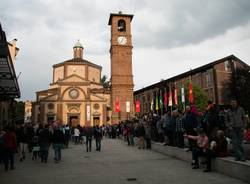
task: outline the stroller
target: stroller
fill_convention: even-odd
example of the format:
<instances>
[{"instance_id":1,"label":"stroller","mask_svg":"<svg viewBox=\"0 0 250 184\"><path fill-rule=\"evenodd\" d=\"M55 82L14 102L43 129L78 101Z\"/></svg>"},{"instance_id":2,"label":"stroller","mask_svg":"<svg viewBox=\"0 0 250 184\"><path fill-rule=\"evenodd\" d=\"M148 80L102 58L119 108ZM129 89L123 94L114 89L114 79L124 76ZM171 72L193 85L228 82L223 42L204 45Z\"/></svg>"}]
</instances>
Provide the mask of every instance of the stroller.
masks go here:
<instances>
[{"instance_id":1,"label":"stroller","mask_svg":"<svg viewBox=\"0 0 250 184\"><path fill-rule=\"evenodd\" d=\"M38 136L34 136L33 140L32 141L32 160L36 160L39 155L40 157L40 147L38 141Z\"/></svg>"}]
</instances>

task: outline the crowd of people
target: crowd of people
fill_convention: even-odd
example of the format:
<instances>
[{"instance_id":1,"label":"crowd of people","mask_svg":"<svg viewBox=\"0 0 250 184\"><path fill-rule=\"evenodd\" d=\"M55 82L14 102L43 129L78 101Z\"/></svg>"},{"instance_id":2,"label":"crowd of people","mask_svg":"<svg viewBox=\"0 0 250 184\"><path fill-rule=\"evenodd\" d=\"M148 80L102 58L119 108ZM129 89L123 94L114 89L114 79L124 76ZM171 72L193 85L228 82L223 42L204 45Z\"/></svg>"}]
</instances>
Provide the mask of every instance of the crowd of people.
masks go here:
<instances>
[{"instance_id":1,"label":"crowd of people","mask_svg":"<svg viewBox=\"0 0 250 184\"><path fill-rule=\"evenodd\" d=\"M129 121L122 122L117 126L115 126L117 130L117 135L122 134L129 145L135 145L135 140L139 149L144 148L151 149L151 140L164 143L163 145L173 146L181 148L187 148L186 150L192 152L192 162L191 164L193 169L198 169L200 165L198 157L202 157L206 158L206 161L201 163L206 164L205 172L211 172L211 159L214 157L225 157L231 154L235 157L235 161L240 161L245 162L246 160L244 149L242 145L245 134L245 140L250 142L250 128L249 119L243 108L238 105L236 100L232 99L230 108L217 110L219 109L210 101L208 101L208 105L205 112L198 112L194 105L184 107L186 111L181 111L177 109L163 113L161 116L153 113L144 115L140 118ZM229 151L228 144L232 143L232 152Z\"/></svg>"},{"instance_id":2,"label":"crowd of people","mask_svg":"<svg viewBox=\"0 0 250 184\"><path fill-rule=\"evenodd\" d=\"M238 105L236 100L231 100L231 108L218 110L216 106L209 100L208 106L205 112L198 112L194 106L186 106L184 111L175 109L162 114L161 116L153 113L147 114L140 117L118 123L120 124L89 127L63 125L63 124L57 121L50 124L41 124L37 127L32 125L31 123L13 126L8 126L0 131L0 163L3 163L5 171L15 169L14 158L15 153L18 153L20 163L26 159L27 155L31 155L33 160L39 159L44 163L48 162L49 147L53 147L54 153L54 159L55 163L59 163L62 158L62 148L69 148L69 141L76 145L81 144L86 146L86 152L92 152L92 140L95 139L96 147L96 151L101 151L101 141L104 136L110 138L123 138L129 146L135 146L139 149L151 149L151 141L161 142L164 145L173 146L186 149L192 152L192 158L193 162L191 164L193 169L199 168L201 164L206 164L205 172L211 172L211 159L214 157L227 157L230 153L228 147L231 139L233 147L233 154L236 161L246 161L244 150L242 144L245 135L245 140L250 141L250 126L248 117L245 113L244 109ZM205 162L198 162L201 156L205 158Z\"/></svg>"},{"instance_id":3,"label":"crowd of people","mask_svg":"<svg viewBox=\"0 0 250 184\"><path fill-rule=\"evenodd\" d=\"M101 151L101 142L103 134L102 128L98 126L90 127L82 127L79 125L75 127L72 127L68 125L64 125L58 121L56 121L49 124L41 124L37 127L36 125L32 125L31 123L13 126L14 125L9 125L0 131L0 163L3 163L5 172L6 171L15 169L15 155L18 154L19 156L19 161L22 162L29 156L34 160L36 160L39 158L42 163L48 163L49 148L52 147L54 151L54 162L59 163L62 158L62 149L69 147L69 142L72 141L72 144L86 144L86 151L91 152L93 137L96 141L96 151ZM86 137L85 139L82 137Z\"/></svg>"}]
</instances>

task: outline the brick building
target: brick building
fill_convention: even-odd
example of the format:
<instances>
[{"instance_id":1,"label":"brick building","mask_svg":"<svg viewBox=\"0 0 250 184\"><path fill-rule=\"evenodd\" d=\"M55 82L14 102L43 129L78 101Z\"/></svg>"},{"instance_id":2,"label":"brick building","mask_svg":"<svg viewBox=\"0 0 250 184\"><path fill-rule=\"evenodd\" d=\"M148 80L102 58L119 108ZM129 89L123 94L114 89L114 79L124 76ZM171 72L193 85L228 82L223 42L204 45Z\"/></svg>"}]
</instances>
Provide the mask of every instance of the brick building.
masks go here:
<instances>
[{"instance_id":1,"label":"brick building","mask_svg":"<svg viewBox=\"0 0 250 184\"><path fill-rule=\"evenodd\" d=\"M186 83L191 80L193 84L195 84L201 88L207 95L210 100L217 104L222 105L228 104L230 96L230 90L228 89L228 85L233 73L237 73L237 69L244 68L249 70L249 66L241 60L233 55L220 59L205 65L189 71L173 77L159 82L141 89L134 92L134 99L140 101L141 107L141 114L144 114L150 112L150 103L156 91L160 90L159 89L171 86L180 86Z\"/></svg>"}]
</instances>

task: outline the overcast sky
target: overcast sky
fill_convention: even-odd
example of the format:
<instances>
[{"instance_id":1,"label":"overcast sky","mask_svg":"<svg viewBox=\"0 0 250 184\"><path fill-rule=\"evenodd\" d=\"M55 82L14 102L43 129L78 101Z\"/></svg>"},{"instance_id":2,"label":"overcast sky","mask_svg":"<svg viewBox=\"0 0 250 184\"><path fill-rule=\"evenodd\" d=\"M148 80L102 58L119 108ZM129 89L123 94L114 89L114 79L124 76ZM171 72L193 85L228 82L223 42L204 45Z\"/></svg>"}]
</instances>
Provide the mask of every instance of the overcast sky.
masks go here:
<instances>
[{"instance_id":1,"label":"overcast sky","mask_svg":"<svg viewBox=\"0 0 250 184\"><path fill-rule=\"evenodd\" d=\"M10 0L1 0L0 9L0 21L7 35L7 40L18 39L17 46L21 48L15 64L17 74L21 73L19 80L22 96L21 100L34 100L36 91L48 89L52 79L52 65L72 58L72 47L79 38L84 48L84 58L103 67L102 74L110 77L110 57L109 53L110 43L110 28L108 24L109 14L121 12L128 14L135 14L132 22L133 56L133 69L135 90L139 89L189 70L227 56L233 54L250 65L250 0L244 0L123 0Z\"/></svg>"}]
</instances>

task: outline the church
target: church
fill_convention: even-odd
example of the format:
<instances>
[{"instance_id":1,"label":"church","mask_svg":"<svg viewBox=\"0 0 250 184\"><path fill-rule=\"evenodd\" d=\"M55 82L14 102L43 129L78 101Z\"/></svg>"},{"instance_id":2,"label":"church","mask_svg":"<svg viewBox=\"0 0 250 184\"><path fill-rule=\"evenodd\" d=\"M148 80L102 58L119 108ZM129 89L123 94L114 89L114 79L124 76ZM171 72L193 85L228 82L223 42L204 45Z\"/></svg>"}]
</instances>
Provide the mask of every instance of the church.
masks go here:
<instances>
[{"instance_id":1,"label":"church","mask_svg":"<svg viewBox=\"0 0 250 184\"><path fill-rule=\"evenodd\" d=\"M110 83L111 87L107 89L102 86L101 79L101 75L102 67L84 59L84 49L79 41L73 46L73 58L57 64L53 65L53 75L51 84L49 85L49 89L36 92L36 100L32 105L32 122L36 124L39 123L49 123L57 120L73 126L79 125L84 126L89 126L109 124L114 124L126 119L133 117L134 113L133 91L132 58L132 48L131 23L133 15L124 14L120 13L110 15L108 24L111 26L111 33L110 60L111 72ZM119 104L119 108L117 108L116 104Z\"/></svg>"}]
</instances>

